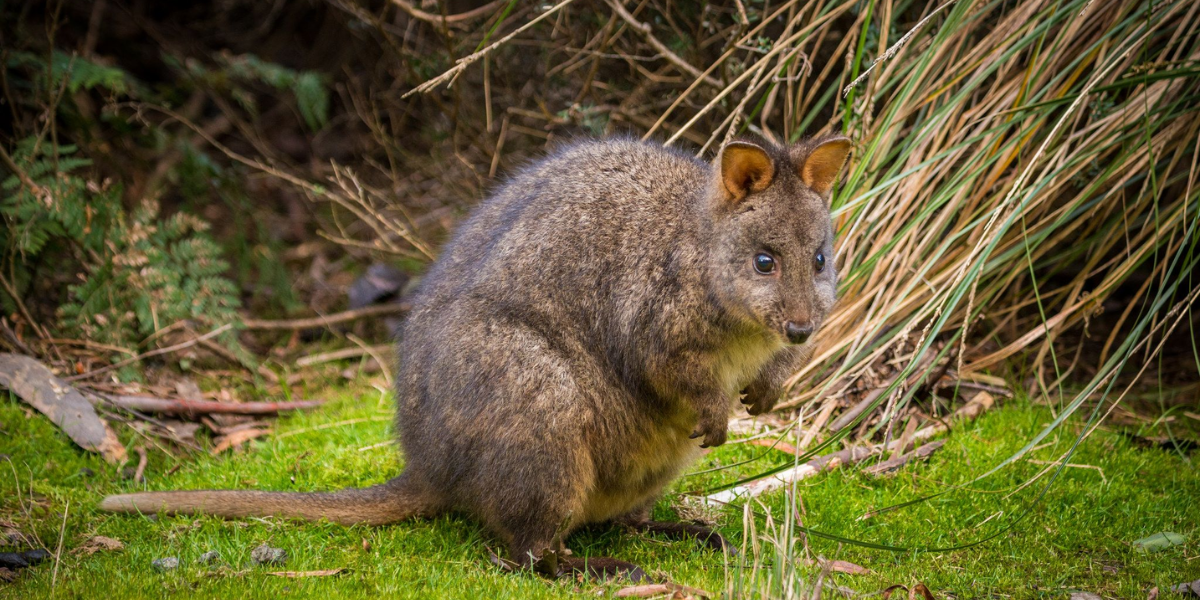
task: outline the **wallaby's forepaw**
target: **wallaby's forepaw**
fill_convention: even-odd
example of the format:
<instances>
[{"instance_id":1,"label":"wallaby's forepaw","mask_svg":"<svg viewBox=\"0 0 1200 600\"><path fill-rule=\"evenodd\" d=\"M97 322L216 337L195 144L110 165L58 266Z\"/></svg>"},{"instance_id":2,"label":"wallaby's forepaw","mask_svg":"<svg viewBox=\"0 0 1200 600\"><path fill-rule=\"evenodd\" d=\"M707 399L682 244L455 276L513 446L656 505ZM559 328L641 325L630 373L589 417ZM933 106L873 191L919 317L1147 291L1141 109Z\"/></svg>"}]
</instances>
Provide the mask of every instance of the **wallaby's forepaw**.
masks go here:
<instances>
[{"instance_id":1,"label":"wallaby's forepaw","mask_svg":"<svg viewBox=\"0 0 1200 600\"><path fill-rule=\"evenodd\" d=\"M690 436L693 439L702 438L701 448L709 448L723 445L726 441L727 435L728 419L724 417L709 416L711 417L701 417L696 429Z\"/></svg>"},{"instance_id":2,"label":"wallaby's forepaw","mask_svg":"<svg viewBox=\"0 0 1200 600\"><path fill-rule=\"evenodd\" d=\"M772 386L767 386L751 385L745 390L745 394L741 401L744 406L745 404L750 415L759 415L771 411L774 407L783 393L783 389Z\"/></svg>"}]
</instances>

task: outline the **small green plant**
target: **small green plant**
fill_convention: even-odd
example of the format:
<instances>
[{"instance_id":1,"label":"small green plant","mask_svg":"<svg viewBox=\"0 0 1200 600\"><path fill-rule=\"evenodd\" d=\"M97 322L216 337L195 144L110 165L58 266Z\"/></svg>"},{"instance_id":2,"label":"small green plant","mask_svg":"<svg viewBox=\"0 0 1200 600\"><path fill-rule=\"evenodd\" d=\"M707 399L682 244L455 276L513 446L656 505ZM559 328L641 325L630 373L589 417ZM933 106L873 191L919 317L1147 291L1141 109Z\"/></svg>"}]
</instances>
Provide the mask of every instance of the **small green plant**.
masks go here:
<instances>
[{"instance_id":1,"label":"small green plant","mask_svg":"<svg viewBox=\"0 0 1200 600\"><path fill-rule=\"evenodd\" d=\"M53 255L54 262L61 262L64 254L77 258L79 282L68 286L67 296L59 308L63 332L131 350L138 349L152 333L184 319L203 327L212 327L237 320L238 290L224 275L230 266L221 258L221 250L206 232L208 224L184 212L161 219L158 204L149 200L129 213L123 210L120 185L91 180L80 174L91 162L77 156L74 146L59 146L55 154L33 137L18 143L12 158L23 175L11 175L0 184L4 194L0 206L6 226L0 229L0 242L11 262L6 271L13 273L16 290L28 290L34 276L32 266L39 257ZM0 292L0 301L8 312L16 309L15 298ZM237 344L231 335L225 343Z\"/></svg>"},{"instance_id":2,"label":"small green plant","mask_svg":"<svg viewBox=\"0 0 1200 600\"><path fill-rule=\"evenodd\" d=\"M166 326L187 319L208 328L236 321L239 303L236 287L223 275L229 266L220 256L221 250L206 232L208 224L186 213L178 213L167 219L157 219L158 207L150 202L121 221L109 243L110 253L89 266L89 272L80 284L70 286L70 298L60 309L64 326L88 337L124 347L138 347L142 340Z\"/></svg>"},{"instance_id":3,"label":"small green plant","mask_svg":"<svg viewBox=\"0 0 1200 600\"><path fill-rule=\"evenodd\" d=\"M265 84L278 91L291 93L295 98L297 110L307 126L314 131L320 130L327 122L330 104L329 89L324 76L314 71L298 71L273 63L265 61L252 54L236 55L221 52L213 57L219 68L211 69L197 62L189 62L185 65L169 57L164 57L168 62L215 89L227 91L242 108L253 115L260 113L255 93L248 87L255 83Z\"/></svg>"},{"instance_id":4,"label":"small green plant","mask_svg":"<svg viewBox=\"0 0 1200 600\"><path fill-rule=\"evenodd\" d=\"M10 53L5 66L9 69L25 70L33 74L30 82L32 89L53 90L65 84L65 91L75 93L84 90L101 89L115 94L132 95L137 83L122 69L103 65L57 50L51 53L48 65L45 58L29 52L19 51ZM45 82L45 77L48 72L52 80Z\"/></svg>"},{"instance_id":5,"label":"small green plant","mask_svg":"<svg viewBox=\"0 0 1200 600\"><path fill-rule=\"evenodd\" d=\"M242 172L213 160L188 129L175 121L155 122L130 106L171 106L201 90L224 95L254 117L263 96L293 96L298 119L311 130L320 130L329 119L330 93L325 76L313 71L295 70L248 55L213 54L208 65L164 55L160 58L180 76L169 85L148 86L122 68L34 43L31 50L13 50L2 57L5 86L21 119L4 143L6 161L0 169L0 269L6 285L0 286L0 308L7 314L30 315L58 335L119 347L131 355L164 343L158 332L181 323L199 333L237 322L242 289L257 290L247 297L258 305L295 307L289 274L279 259L279 242L253 217ZM145 168L136 151L122 154L121 161L91 161L107 150L96 135L114 129L128 148L178 152L180 156L156 183L127 195L127 168ZM219 237L210 234L208 223L197 216L215 201L226 205L232 220ZM214 339L249 362L231 329ZM126 379L139 377L140 365L129 365L119 373Z\"/></svg>"}]
</instances>

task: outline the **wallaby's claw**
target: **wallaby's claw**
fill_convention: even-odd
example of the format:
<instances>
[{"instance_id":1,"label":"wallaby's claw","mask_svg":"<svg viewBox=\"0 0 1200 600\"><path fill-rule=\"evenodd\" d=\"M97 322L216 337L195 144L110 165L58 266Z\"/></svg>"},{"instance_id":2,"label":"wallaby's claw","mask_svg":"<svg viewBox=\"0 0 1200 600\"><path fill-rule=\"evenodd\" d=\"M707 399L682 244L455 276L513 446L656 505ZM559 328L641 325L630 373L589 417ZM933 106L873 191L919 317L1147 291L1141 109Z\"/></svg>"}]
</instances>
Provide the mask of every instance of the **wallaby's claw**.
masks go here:
<instances>
[{"instance_id":1,"label":"wallaby's claw","mask_svg":"<svg viewBox=\"0 0 1200 600\"><path fill-rule=\"evenodd\" d=\"M753 416L763 414L772 410L781 396L782 396L783 390L776 388L761 390L754 385L747 389L746 394L741 401L747 408L748 413Z\"/></svg>"},{"instance_id":2,"label":"wallaby's claw","mask_svg":"<svg viewBox=\"0 0 1200 600\"><path fill-rule=\"evenodd\" d=\"M709 448L722 445L726 442L728 421L725 419L714 419L702 419L696 430L691 437L693 439L703 436L702 448Z\"/></svg>"}]
</instances>

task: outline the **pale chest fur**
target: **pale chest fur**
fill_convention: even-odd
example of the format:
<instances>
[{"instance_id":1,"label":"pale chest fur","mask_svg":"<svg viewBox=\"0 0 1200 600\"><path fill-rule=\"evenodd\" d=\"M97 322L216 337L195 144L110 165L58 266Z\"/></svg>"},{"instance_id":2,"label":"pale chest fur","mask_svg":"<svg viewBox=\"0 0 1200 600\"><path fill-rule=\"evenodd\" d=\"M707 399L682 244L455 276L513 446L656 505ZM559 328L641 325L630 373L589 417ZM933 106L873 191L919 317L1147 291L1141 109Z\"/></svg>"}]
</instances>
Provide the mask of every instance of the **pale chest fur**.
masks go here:
<instances>
[{"instance_id":1,"label":"pale chest fur","mask_svg":"<svg viewBox=\"0 0 1200 600\"><path fill-rule=\"evenodd\" d=\"M616 472L601 474L587 500L583 522L600 522L625 515L654 500L664 487L700 455L698 443L688 437L696 424L690 415L681 412L673 417L654 421L653 426L645 427L636 438L623 440L623 459Z\"/></svg>"},{"instance_id":2,"label":"pale chest fur","mask_svg":"<svg viewBox=\"0 0 1200 600\"><path fill-rule=\"evenodd\" d=\"M741 392L757 375L761 370L784 345L776 336L764 335L749 335L734 339L721 353L714 357L714 369L722 390L733 397Z\"/></svg>"},{"instance_id":3,"label":"pale chest fur","mask_svg":"<svg viewBox=\"0 0 1200 600\"><path fill-rule=\"evenodd\" d=\"M700 456L699 441L689 438L696 425L694 416L684 411L680 411L673 415L661 415L635 439L626 440L623 451L627 452L621 471L599 479L610 481L611 485L597 485L588 497L582 522L600 522L627 514L653 500L665 486ZM778 341L767 337L750 336L738 339L712 358L716 374L731 402L742 389L751 382L762 368L783 345Z\"/></svg>"}]
</instances>

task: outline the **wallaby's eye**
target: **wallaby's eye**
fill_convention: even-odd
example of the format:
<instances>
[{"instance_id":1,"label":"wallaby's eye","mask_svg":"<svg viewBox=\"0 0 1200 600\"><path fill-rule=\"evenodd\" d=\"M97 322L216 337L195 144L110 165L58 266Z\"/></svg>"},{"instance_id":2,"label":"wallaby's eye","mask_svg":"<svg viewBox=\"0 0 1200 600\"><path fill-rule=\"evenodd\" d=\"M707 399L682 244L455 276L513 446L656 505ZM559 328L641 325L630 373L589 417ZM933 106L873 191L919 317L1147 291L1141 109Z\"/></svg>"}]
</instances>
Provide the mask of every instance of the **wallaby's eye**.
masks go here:
<instances>
[{"instance_id":1,"label":"wallaby's eye","mask_svg":"<svg viewBox=\"0 0 1200 600\"><path fill-rule=\"evenodd\" d=\"M815 267L816 272L822 272L825 267L826 260L822 252L818 252L815 257L814 261Z\"/></svg>"},{"instance_id":2,"label":"wallaby's eye","mask_svg":"<svg viewBox=\"0 0 1200 600\"><path fill-rule=\"evenodd\" d=\"M764 275L772 273L776 267L776 262L774 258L768 254L764 253L759 253L754 258L754 267L757 272Z\"/></svg>"}]
</instances>

